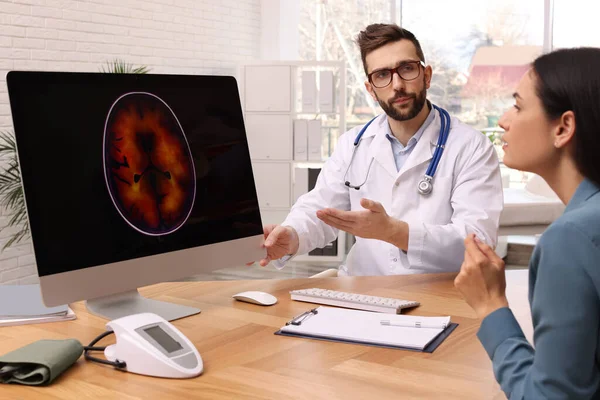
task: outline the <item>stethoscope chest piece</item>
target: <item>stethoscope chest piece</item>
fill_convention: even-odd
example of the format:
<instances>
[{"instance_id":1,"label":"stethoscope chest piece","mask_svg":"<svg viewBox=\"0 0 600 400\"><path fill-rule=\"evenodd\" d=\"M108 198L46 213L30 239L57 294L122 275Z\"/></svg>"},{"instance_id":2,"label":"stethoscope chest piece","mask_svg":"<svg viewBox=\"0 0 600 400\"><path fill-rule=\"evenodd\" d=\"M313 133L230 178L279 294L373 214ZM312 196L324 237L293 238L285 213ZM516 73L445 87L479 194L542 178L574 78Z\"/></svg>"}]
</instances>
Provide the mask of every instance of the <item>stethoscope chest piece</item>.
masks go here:
<instances>
[{"instance_id":1,"label":"stethoscope chest piece","mask_svg":"<svg viewBox=\"0 0 600 400\"><path fill-rule=\"evenodd\" d=\"M432 178L427 176L423 177L419 182L418 185L418 192L423 195L428 195L432 192L433 186L431 182Z\"/></svg>"}]
</instances>

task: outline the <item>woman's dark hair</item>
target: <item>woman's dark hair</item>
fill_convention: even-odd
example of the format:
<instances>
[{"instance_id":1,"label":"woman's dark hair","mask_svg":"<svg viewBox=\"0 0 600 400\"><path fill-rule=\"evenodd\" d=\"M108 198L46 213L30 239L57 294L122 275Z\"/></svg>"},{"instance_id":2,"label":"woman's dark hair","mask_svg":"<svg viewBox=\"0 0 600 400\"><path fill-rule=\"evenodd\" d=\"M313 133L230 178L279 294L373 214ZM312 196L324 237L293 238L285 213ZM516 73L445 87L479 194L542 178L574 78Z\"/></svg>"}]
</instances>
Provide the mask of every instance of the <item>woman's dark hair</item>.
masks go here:
<instances>
[{"instance_id":1,"label":"woman's dark hair","mask_svg":"<svg viewBox=\"0 0 600 400\"><path fill-rule=\"evenodd\" d=\"M416 49L417 55L421 61L425 62L425 58L420 44L413 33L394 24L371 24L357 35L356 42L359 46L363 65L366 75L368 72L366 62L366 56L371 52L389 43L401 40L408 40L412 42Z\"/></svg>"},{"instance_id":2,"label":"woman's dark hair","mask_svg":"<svg viewBox=\"0 0 600 400\"><path fill-rule=\"evenodd\" d=\"M597 158L600 153L600 48L589 48L583 47L557 50L539 57L533 63L533 70L536 77L535 83L537 94L540 99L546 115L553 120L557 119L565 112L570 110L574 113L576 130L574 138L575 149L574 154L576 165L580 173L600 186L600 163Z\"/></svg>"}]
</instances>

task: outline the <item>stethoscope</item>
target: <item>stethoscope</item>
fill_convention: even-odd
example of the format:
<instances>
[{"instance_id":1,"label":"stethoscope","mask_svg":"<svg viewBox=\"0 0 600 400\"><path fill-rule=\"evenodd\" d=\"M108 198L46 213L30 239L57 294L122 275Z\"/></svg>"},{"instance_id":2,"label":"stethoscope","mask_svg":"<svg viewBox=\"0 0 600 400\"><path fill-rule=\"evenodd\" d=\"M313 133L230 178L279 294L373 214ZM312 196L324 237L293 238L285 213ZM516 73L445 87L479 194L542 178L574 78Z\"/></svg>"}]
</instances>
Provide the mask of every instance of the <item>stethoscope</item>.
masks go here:
<instances>
[{"instance_id":1,"label":"stethoscope","mask_svg":"<svg viewBox=\"0 0 600 400\"><path fill-rule=\"evenodd\" d=\"M431 105L439 112L441 124L440 131L437 144L433 155L425 174L419 182L417 188L418 192L422 195L427 195L431 193L433 189L433 185L432 181L443 152L449 134L451 121L448 112L444 109L433 104ZM345 185L351 188L358 190L366 183L374 158L371 159L364 181L359 185L352 185L346 178L346 177L351 166L362 137L369 126L378 116L376 116L363 127L355 138L353 151L349 165L344 176Z\"/></svg>"}]
</instances>

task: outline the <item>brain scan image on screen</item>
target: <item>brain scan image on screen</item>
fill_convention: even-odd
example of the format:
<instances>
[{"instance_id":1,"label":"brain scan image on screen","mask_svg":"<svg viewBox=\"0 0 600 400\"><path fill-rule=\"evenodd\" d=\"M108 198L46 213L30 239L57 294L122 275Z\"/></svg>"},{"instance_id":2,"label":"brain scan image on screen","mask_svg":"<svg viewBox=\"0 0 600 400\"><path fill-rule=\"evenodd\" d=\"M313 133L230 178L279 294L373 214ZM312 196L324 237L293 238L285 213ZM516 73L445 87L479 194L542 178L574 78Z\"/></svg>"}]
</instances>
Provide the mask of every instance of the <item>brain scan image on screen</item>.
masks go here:
<instances>
[{"instance_id":1,"label":"brain scan image on screen","mask_svg":"<svg viewBox=\"0 0 600 400\"><path fill-rule=\"evenodd\" d=\"M177 117L169 106L161 98L149 93L135 92L123 95L115 101L107 115L103 141L104 171L107 188L113 203L120 215L131 227L144 234L157 236L172 233L181 227L189 217L195 200L196 188L196 179L194 165L188 141Z\"/></svg>"}]
</instances>

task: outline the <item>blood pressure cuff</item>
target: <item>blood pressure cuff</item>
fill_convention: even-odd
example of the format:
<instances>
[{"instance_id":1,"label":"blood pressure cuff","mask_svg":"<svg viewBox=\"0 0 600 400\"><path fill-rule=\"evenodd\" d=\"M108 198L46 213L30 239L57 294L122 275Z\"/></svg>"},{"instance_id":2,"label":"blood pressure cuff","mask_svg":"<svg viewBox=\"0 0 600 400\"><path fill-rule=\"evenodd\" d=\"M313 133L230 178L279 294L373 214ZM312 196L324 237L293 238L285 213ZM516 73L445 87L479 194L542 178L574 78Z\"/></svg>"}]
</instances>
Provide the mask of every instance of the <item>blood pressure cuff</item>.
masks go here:
<instances>
[{"instance_id":1,"label":"blood pressure cuff","mask_svg":"<svg viewBox=\"0 0 600 400\"><path fill-rule=\"evenodd\" d=\"M48 385L63 372L76 362L83 352L83 346L78 340L72 339L64 340L40 340L15 350L0 357L0 383L15 383L27 385Z\"/></svg>"}]
</instances>

